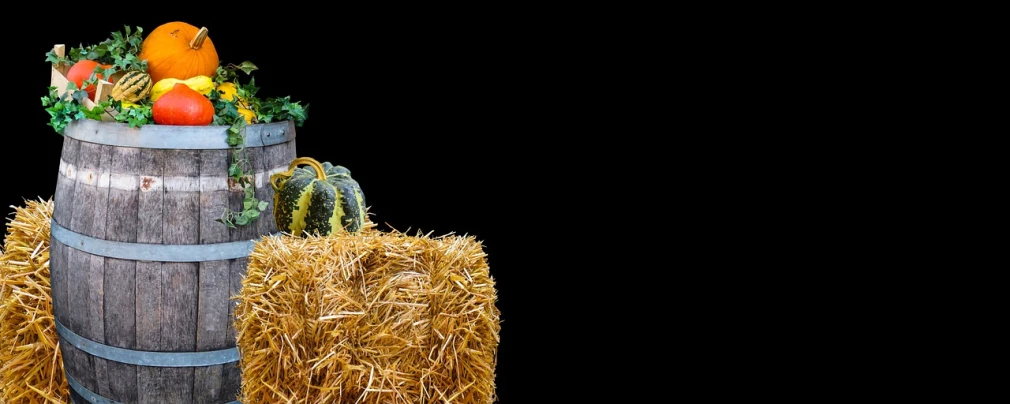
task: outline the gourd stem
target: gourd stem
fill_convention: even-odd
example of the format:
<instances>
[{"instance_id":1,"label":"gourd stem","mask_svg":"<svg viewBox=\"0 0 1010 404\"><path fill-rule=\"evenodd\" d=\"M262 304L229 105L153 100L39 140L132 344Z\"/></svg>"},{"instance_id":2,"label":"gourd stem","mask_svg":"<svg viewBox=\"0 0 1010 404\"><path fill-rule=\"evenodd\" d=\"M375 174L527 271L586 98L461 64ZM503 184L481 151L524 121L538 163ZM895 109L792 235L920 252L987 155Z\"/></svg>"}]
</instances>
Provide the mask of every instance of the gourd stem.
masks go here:
<instances>
[{"instance_id":1,"label":"gourd stem","mask_svg":"<svg viewBox=\"0 0 1010 404\"><path fill-rule=\"evenodd\" d=\"M318 180L325 181L326 179L326 174L321 164L311 157L300 157L293 160L290 164L289 169L285 172L272 175L270 181L272 186L277 189L276 181L285 177L290 177L298 166L303 164L311 166L315 172Z\"/></svg>"},{"instance_id":2,"label":"gourd stem","mask_svg":"<svg viewBox=\"0 0 1010 404\"><path fill-rule=\"evenodd\" d=\"M208 37L209 30L205 27L202 27L198 32L194 38L190 43L190 47L193 49L200 49L203 43Z\"/></svg>"},{"instance_id":3,"label":"gourd stem","mask_svg":"<svg viewBox=\"0 0 1010 404\"><path fill-rule=\"evenodd\" d=\"M302 157L294 159L290 164L289 168L286 172L273 174L270 178L270 184L276 192L280 189L277 182L283 178L290 178L293 174L294 170L300 165L305 164L311 166L316 172L317 179L325 181L326 176L322 167L316 160L309 157Z\"/></svg>"}]
</instances>

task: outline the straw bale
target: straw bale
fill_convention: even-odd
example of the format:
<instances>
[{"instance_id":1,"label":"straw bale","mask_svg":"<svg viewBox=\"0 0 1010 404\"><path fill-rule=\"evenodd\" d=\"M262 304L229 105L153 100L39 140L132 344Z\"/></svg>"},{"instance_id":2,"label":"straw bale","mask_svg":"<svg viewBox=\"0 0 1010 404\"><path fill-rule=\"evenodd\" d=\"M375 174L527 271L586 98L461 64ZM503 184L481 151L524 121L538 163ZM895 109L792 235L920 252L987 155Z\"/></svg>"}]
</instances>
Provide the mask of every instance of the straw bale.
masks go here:
<instances>
[{"instance_id":1,"label":"straw bale","mask_svg":"<svg viewBox=\"0 0 1010 404\"><path fill-rule=\"evenodd\" d=\"M437 237L421 234L411 236L398 232L380 232L368 226L359 234L295 237L286 234L263 237L255 244L237 300L235 325L242 373L241 401L246 404L263 403L491 403L495 401L495 373L500 324L495 285L481 243L470 237L448 235Z\"/></svg>"},{"instance_id":2,"label":"straw bale","mask_svg":"<svg viewBox=\"0 0 1010 404\"><path fill-rule=\"evenodd\" d=\"M53 209L53 200L27 200L25 206L15 207L15 216L8 220L4 244L0 258L0 403L60 403L69 402L68 384L65 377L52 310L52 303L50 295L49 249L50 221Z\"/></svg>"}]
</instances>

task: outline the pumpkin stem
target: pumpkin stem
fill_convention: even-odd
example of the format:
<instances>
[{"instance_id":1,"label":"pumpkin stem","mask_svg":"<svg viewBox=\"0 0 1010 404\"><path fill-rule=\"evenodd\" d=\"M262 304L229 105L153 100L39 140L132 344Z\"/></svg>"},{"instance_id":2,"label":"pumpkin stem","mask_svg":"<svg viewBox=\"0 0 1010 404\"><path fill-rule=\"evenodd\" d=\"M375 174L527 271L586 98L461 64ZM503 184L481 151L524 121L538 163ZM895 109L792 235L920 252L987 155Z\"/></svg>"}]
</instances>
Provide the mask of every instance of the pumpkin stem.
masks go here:
<instances>
[{"instance_id":1,"label":"pumpkin stem","mask_svg":"<svg viewBox=\"0 0 1010 404\"><path fill-rule=\"evenodd\" d=\"M205 27L202 27L198 32L194 38L190 43L190 47L193 49L200 49L203 43L208 37L209 30Z\"/></svg>"}]
</instances>

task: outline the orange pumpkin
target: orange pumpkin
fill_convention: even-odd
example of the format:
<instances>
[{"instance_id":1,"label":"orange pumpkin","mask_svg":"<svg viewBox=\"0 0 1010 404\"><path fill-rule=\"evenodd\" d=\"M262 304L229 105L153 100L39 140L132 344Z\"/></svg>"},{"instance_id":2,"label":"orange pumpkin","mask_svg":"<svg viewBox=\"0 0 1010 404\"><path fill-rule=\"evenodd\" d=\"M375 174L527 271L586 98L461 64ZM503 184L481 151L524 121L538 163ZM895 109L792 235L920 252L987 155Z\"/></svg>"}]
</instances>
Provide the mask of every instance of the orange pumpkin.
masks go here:
<instances>
[{"instance_id":1,"label":"orange pumpkin","mask_svg":"<svg viewBox=\"0 0 1010 404\"><path fill-rule=\"evenodd\" d=\"M208 98L182 83L178 83L171 89L152 104L152 116L156 124L165 125L192 125L197 126L208 125L213 122L215 111L213 104Z\"/></svg>"},{"instance_id":2,"label":"orange pumpkin","mask_svg":"<svg viewBox=\"0 0 1010 404\"><path fill-rule=\"evenodd\" d=\"M100 66L104 69L111 68L113 65L104 64L100 64L96 61L92 60L84 59L75 63L68 71L66 77L68 81L75 83L78 89L82 89L83 82L89 78L94 71L96 67ZM88 95L89 99L95 101L96 91L96 85L92 84L85 88L84 89ZM95 76L99 79L104 79L103 75L97 72Z\"/></svg>"},{"instance_id":3,"label":"orange pumpkin","mask_svg":"<svg viewBox=\"0 0 1010 404\"><path fill-rule=\"evenodd\" d=\"M172 78L184 80L201 75L213 77L220 62L215 48L210 38L206 27L198 28L188 23L176 21L162 24L149 33L142 43L138 57L143 60L147 60L148 73L154 83L166 78Z\"/></svg>"}]
</instances>

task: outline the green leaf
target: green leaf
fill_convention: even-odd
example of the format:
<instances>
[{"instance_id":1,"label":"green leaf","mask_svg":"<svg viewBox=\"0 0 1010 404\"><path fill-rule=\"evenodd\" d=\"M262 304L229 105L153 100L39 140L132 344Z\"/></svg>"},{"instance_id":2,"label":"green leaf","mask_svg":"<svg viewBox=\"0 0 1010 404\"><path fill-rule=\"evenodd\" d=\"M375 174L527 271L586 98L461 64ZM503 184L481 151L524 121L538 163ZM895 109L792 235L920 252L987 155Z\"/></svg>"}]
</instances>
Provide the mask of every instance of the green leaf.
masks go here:
<instances>
[{"instance_id":1,"label":"green leaf","mask_svg":"<svg viewBox=\"0 0 1010 404\"><path fill-rule=\"evenodd\" d=\"M82 108L82 111L86 117L86 118L96 120L100 120L105 111L101 106L96 106L90 109L86 108Z\"/></svg>"},{"instance_id":2,"label":"green leaf","mask_svg":"<svg viewBox=\"0 0 1010 404\"><path fill-rule=\"evenodd\" d=\"M253 98L260 89L255 84L255 77L250 77L250 81L247 84L240 86L237 85L236 92L240 98L249 99Z\"/></svg>"},{"instance_id":3,"label":"green leaf","mask_svg":"<svg viewBox=\"0 0 1010 404\"><path fill-rule=\"evenodd\" d=\"M243 210L247 210L252 209L253 206L255 202L254 200L245 200L243 203Z\"/></svg>"},{"instance_id":4,"label":"green leaf","mask_svg":"<svg viewBox=\"0 0 1010 404\"><path fill-rule=\"evenodd\" d=\"M240 215L235 218L234 224L238 225L243 226L248 224L250 220L247 216L243 215Z\"/></svg>"},{"instance_id":5,"label":"green leaf","mask_svg":"<svg viewBox=\"0 0 1010 404\"><path fill-rule=\"evenodd\" d=\"M258 69L258 67L251 62L249 61L244 61L237 67L241 70L246 74L249 75L253 71Z\"/></svg>"},{"instance_id":6,"label":"green leaf","mask_svg":"<svg viewBox=\"0 0 1010 404\"><path fill-rule=\"evenodd\" d=\"M223 218L219 218L214 220L217 222L222 223L224 224L230 228L234 228L236 227L231 220Z\"/></svg>"},{"instance_id":7,"label":"green leaf","mask_svg":"<svg viewBox=\"0 0 1010 404\"><path fill-rule=\"evenodd\" d=\"M269 206L267 205L269 205L267 201L260 201L258 205L258 210L263 211Z\"/></svg>"},{"instance_id":8,"label":"green leaf","mask_svg":"<svg viewBox=\"0 0 1010 404\"><path fill-rule=\"evenodd\" d=\"M79 103L84 102L82 101L88 97L88 96L87 92L83 90L74 90L72 94L72 98Z\"/></svg>"}]
</instances>

